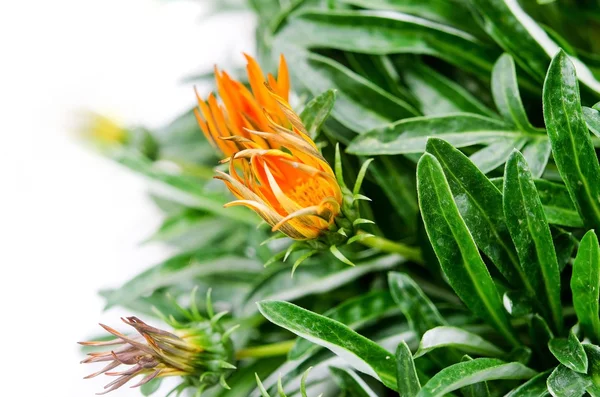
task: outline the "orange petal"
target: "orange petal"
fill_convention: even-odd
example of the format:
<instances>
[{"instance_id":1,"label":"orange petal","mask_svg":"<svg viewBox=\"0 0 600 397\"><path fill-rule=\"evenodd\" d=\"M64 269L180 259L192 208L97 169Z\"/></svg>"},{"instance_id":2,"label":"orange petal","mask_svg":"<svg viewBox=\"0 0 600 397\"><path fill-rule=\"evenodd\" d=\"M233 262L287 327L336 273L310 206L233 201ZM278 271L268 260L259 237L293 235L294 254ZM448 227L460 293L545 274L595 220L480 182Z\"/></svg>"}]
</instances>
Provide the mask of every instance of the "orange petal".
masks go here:
<instances>
[{"instance_id":1,"label":"orange petal","mask_svg":"<svg viewBox=\"0 0 600 397\"><path fill-rule=\"evenodd\" d=\"M279 65L277 85L278 87L278 94L287 102L289 101L290 81L287 63L282 53L280 56Z\"/></svg>"}]
</instances>

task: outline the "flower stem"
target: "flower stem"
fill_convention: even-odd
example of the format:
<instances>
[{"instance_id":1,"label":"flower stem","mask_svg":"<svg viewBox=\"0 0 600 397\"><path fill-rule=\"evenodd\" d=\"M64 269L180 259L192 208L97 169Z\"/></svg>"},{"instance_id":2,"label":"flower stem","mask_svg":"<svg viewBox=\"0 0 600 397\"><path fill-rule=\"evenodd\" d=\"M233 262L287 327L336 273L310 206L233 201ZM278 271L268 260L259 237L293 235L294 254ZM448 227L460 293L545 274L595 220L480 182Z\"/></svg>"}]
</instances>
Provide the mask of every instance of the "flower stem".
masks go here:
<instances>
[{"instance_id":1,"label":"flower stem","mask_svg":"<svg viewBox=\"0 0 600 397\"><path fill-rule=\"evenodd\" d=\"M252 358L271 357L284 355L288 353L294 345L296 341L294 340L290 340L288 341L280 342L266 345L250 347L237 351L236 356L237 359Z\"/></svg>"},{"instance_id":2,"label":"flower stem","mask_svg":"<svg viewBox=\"0 0 600 397\"><path fill-rule=\"evenodd\" d=\"M382 251L390 253L396 253L401 255L407 259L416 262L420 264L424 264L420 248L409 246L401 243L392 241L380 236L373 236L361 239L359 242L368 247L376 248ZM358 234L366 233L359 229Z\"/></svg>"}]
</instances>

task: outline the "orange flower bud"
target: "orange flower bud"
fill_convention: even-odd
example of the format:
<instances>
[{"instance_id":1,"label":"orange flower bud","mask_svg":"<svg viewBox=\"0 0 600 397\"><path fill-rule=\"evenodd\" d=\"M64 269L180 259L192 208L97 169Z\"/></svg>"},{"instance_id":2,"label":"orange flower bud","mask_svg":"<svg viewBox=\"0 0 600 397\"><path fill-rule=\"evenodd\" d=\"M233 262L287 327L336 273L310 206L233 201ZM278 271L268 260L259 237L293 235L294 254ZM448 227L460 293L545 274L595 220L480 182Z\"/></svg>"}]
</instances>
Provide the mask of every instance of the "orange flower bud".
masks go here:
<instances>
[{"instance_id":1,"label":"orange flower bud","mask_svg":"<svg viewBox=\"0 0 600 397\"><path fill-rule=\"evenodd\" d=\"M251 57L246 55L248 63L247 68L251 91L239 82L234 80L226 73L215 69L218 92L222 105L210 94L206 102L198 98L199 107L196 111L197 120L207 139L227 157L223 162L230 162L229 173L219 172L216 178L223 180L238 200L231 202L225 206L243 205L251 208L272 226L273 231L279 230L295 240L310 240L318 237L329 228L340 211L343 199L341 189L331 168L309 136L301 120L288 104L289 86L289 77L284 57L280 58L278 78L268 75L266 80L257 62Z\"/></svg>"}]
</instances>

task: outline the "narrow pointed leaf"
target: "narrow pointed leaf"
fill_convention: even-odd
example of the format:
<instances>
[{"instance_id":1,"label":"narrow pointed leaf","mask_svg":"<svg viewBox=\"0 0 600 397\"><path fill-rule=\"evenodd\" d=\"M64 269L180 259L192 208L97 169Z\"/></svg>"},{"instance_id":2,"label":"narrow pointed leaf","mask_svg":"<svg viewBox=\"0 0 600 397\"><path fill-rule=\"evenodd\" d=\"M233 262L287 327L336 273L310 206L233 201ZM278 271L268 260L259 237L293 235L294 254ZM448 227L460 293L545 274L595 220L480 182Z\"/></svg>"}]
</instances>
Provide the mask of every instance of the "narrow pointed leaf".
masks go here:
<instances>
[{"instance_id":1,"label":"narrow pointed leaf","mask_svg":"<svg viewBox=\"0 0 600 397\"><path fill-rule=\"evenodd\" d=\"M599 395L598 393L600 390L600 347L596 345L593 345L585 343L583 345L586 355L588 359L588 367L589 365L588 374L589 378L592 384L591 387L588 387L588 391L594 397ZM590 389L594 390L596 394L592 394Z\"/></svg>"},{"instance_id":2,"label":"narrow pointed leaf","mask_svg":"<svg viewBox=\"0 0 600 397\"><path fill-rule=\"evenodd\" d=\"M550 394L547 387L547 380L550 374L550 370L537 375L529 380L506 395L506 397L545 397Z\"/></svg>"},{"instance_id":3,"label":"narrow pointed leaf","mask_svg":"<svg viewBox=\"0 0 600 397\"><path fill-rule=\"evenodd\" d=\"M483 104L463 87L459 84L441 74L423 63L414 61L406 64L401 69L406 84L417 98L424 116L435 116L456 113L472 113L495 118L499 116Z\"/></svg>"},{"instance_id":4,"label":"narrow pointed leaf","mask_svg":"<svg viewBox=\"0 0 600 397\"><path fill-rule=\"evenodd\" d=\"M555 338L549 341L548 346L553 355L558 359L561 364L574 371L585 374L588 368L588 360L582 345L572 330L569 333L568 338Z\"/></svg>"},{"instance_id":5,"label":"narrow pointed leaf","mask_svg":"<svg viewBox=\"0 0 600 397\"><path fill-rule=\"evenodd\" d=\"M450 284L460 298L474 314L483 319L491 325L513 345L520 345L518 341L508 319L508 315L504 309L499 294L468 229L455 204L451 191L438 159L427 153L422 156L417 168L418 189L419 201L426 230L440 264Z\"/></svg>"},{"instance_id":6,"label":"narrow pointed leaf","mask_svg":"<svg viewBox=\"0 0 600 397\"><path fill-rule=\"evenodd\" d=\"M225 275L229 273L244 274L254 277L262 271L262 265L255 260L228 254L218 250L210 250L206 249L192 254L180 254L156 265L151 267L128 281L119 288L111 291L105 295L107 309L116 305L125 305L143 296L151 293L157 289L192 282L196 279L213 275Z\"/></svg>"},{"instance_id":7,"label":"narrow pointed leaf","mask_svg":"<svg viewBox=\"0 0 600 397\"><path fill-rule=\"evenodd\" d=\"M153 394L159 389L162 382L162 378L157 378L153 379L147 383L143 384L140 388L140 390L143 396L149 396Z\"/></svg>"},{"instance_id":8,"label":"narrow pointed leaf","mask_svg":"<svg viewBox=\"0 0 600 397\"><path fill-rule=\"evenodd\" d=\"M517 362L507 363L501 360L486 358L479 358L468 361L458 363L443 369L430 379L423 387L417 397L432 397L443 396L453 391L463 387L486 381L497 380L520 379L529 379L537 374L535 371Z\"/></svg>"},{"instance_id":9,"label":"narrow pointed leaf","mask_svg":"<svg viewBox=\"0 0 600 397\"><path fill-rule=\"evenodd\" d=\"M568 190L564 185L542 179L536 179L535 183L537 191L543 206L546 217L549 224L578 228L583 227L583 222L570 197ZM504 178L494 178L490 180L498 189L503 189Z\"/></svg>"},{"instance_id":10,"label":"narrow pointed leaf","mask_svg":"<svg viewBox=\"0 0 600 397\"><path fill-rule=\"evenodd\" d=\"M529 165L530 170L534 178L540 178L544 171L548 162L551 152L551 146L549 140L544 137L537 139L532 139L522 148L522 153Z\"/></svg>"},{"instance_id":11,"label":"narrow pointed leaf","mask_svg":"<svg viewBox=\"0 0 600 397\"><path fill-rule=\"evenodd\" d=\"M393 208L407 225L409 230L415 230L417 221L418 207L414 174L414 168L411 168L399 159L388 156L380 156L371 163L369 170L374 179L381 187Z\"/></svg>"},{"instance_id":12,"label":"narrow pointed leaf","mask_svg":"<svg viewBox=\"0 0 600 397\"><path fill-rule=\"evenodd\" d=\"M427 151L437 158L443 169L460 213L478 247L493 263L504 277L515 287L521 287L523 283L516 251L510 239L504 216L502 204L502 194L493 184L464 154L441 139L431 138L427 144Z\"/></svg>"},{"instance_id":13,"label":"narrow pointed leaf","mask_svg":"<svg viewBox=\"0 0 600 397\"><path fill-rule=\"evenodd\" d=\"M535 314L530 318L529 331L530 339L537 342L532 346L535 352L544 359L544 362L555 362L555 359L549 351L547 346L549 342L554 336L552 331L544 319L539 314Z\"/></svg>"},{"instance_id":14,"label":"narrow pointed leaf","mask_svg":"<svg viewBox=\"0 0 600 397\"><path fill-rule=\"evenodd\" d=\"M470 156L470 160L484 173L489 173L505 163L513 150L519 150L524 146L527 141L527 138L517 138L515 139L502 139L494 142Z\"/></svg>"},{"instance_id":15,"label":"narrow pointed leaf","mask_svg":"<svg viewBox=\"0 0 600 397\"><path fill-rule=\"evenodd\" d=\"M550 375L547 380L547 387L550 393L554 397L577 397L582 396L586 393L586 388L592 384L588 377L573 371L563 365L559 365Z\"/></svg>"},{"instance_id":16,"label":"narrow pointed leaf","mask_svg":"<svg viewBox=\"0 0 600 397\"><path fill-rule=\"evenodd\" d=\"M303 110L300 117L310 137L314 140L321 126L325 121L331 112L335 102L336 96L335 90L330 89L317 96L310 101Z\"/></svg>"},{"instance_id":17,"label":"narrow pointed leaf","mask_svg":"<svg viewBox=\"0 0 600 397\"><path fill-rule=\"evenodd\" d=\"M341 269L329 266L316 267L310 266L305 267L301 266L295 271L294 278L290 277L289 268L283 268L267 276L250 291L245 298L246 306L242 309L246 316L256 312L255 302L261 300L281 300L292 301L306 296L328 292L353 281L367 274L374 272L390 270L402 263L404 259L398 255L388 255L366 261L360 262L354 267L345 266Z\"/></svg>"},{"instance_id":18,"label":"narrow pointed leaf","mask_svg":"<svg viewBox=\"0 0 600 397\"><path fill-rule=\"evenodd\" d=\"M343 359L357 370L372 376L379 380L389 388L396 389L396 365L392 354L375 343L355 332L341 323L301 308L288 302L276 301L262 301L257 303L259 309L263 316L273 323L317 344L325 347Z\"/></svg>"},{"instance_id":19,"label":"narrow pointed leaf","mask_svg":"<svg viewBox=\"0 0 600 397\"><path fill-rule=\"evenodd\" d=\"M443 1L429 1L425 2L417 0L340 0L344 3L375 10L381 10L398 11L436 21L449 25L455 25L459 20L461 23L459 27L462 28L470 22L471 16L468 9L464 3L455 0Z\"/></svg>"},{"instance_id":20,"label":"narrow pointed leaf","mask_svg":"<svg viewBox=\"0 0 600 397\"><path fill-rule=\"evenodd\" d=\"M549 223L556 225L571 227L583 227L583 222L571 198L567 189L564 185L544 180L536 180L535 183L538 194L543 205L545 214Z\"/></svg>"},{"instance_id":21,"label":"narrow pointed leaf","mask_svg":"<svg viewBox=\"0 0 600 397\"><path fill-rule=\"evenodd\" d=\"M406 342L402 341L398 346L396 351L397 371L397 384L400 397L415 397L421 389L421 386L417 374L412 354Z\"/></svg>"},{"instance_id":22,"label":"narrow pointed leaf","mask_svg":"<svg viewBox=\"0 0 600 397\"><path fill-rule=\"evenodd\" d=\"M598 137L600 137L600 111L596 110L597 109L589 108L584 106L582 109L584 118L589 130Z\"/></svg>"},{"instance_id":23,"label":"narrow pointed leaf","mask_svg":"<svg viewBox=\"0 0 600 397\"><path fill-rule=\"evenodd\" d=\"M562 309L560 297L560 274L555 250L546 217L531 174L523 157L519 152L515 151L508 160L505 172L503 202L505 215L508 228L516 248L523 271L527 278L528 289L540 304L543 311L552 324L555 330L562 330Z\"/></svg>"},{"instance_id":24,"label":"narrow pointed leaf","mask_svg":"<svg viewBox=\"0 0 600 397\"><path fill-rule=\"evenodd\" d=\"M560 51L552 61L544 85L543 100L545 121L552 148L553 155L560 174L565 183L570 195L587 227L592 228L600 228L600 166L582 114L579 90L573 65L564 52Z\"/></svg>"},{"instance_id":25,"label":"narrow pointed leaf","mask_svg":"<svg viewBox=\"0 0 600 397\"><path fill-rule=\"evenodd\" d=\"M279 33L276 38L283 45L294 45L304 48L329 48L353 52L378 55L404 53L426 54L441 58L459 67L485 75L491 71L493 62L499 55L497 48L489 45L470 34L429 20L398 12L382 12L347 10L308 10L295 15Z\"/></svg>"},{"instance_id":26,"label":"narrow pointed leaf","mask_svg":"<svg viewBox=\"0 0 600 397\"><path fill-rule=\"evenodd\" d=\"M360 133L373 129L405 117L413 117L419 114L416 109L404 101L388 93L368 80L339 63L331 59L315 54L304 53L296 49L293 53L286 53L294 79L300 83L313 95L319 95L325 91L333 89L339 92L330 115L344 126L355 132Z\"/></svg>"},{"instance_id":27,"label":"narrow pointed leaf","mask_svg":"<svg viewBox=\"0 0 600 397\"><path fill-rule=\"evenodd\" d=\"M251 212L241 208L222 208L228 199L226 195L205 192L198 180L187 175L168 172L162 169L146 158L139 154L124 150L120 150L112 154L114 159L118 162L145 177L151 184L151 186L157 195L185 206L201 210L248 225L255 226L257 219Z\"/></svg>"},{"instance_id":28,"label":"narrow pointed leaf","mask_svg":"<svg viewBox=\"0 0 600 397\"><path fill-rule=\"evenodd\" d=\"M464 113L432 117L418 117L401 120L389 125L374 129L353 139L347 150L350 153L364 155L384 155L414 153L421 153L425 151L427 141L430 137L435 136L443 139L456 147L463 147L478 144L489 144L501 139L510 139L522 137L523 133L517 131L512 127L500 121L482 116Z\"/></svg>"},{"instance_id":29,"label":"narrow pointed leaf","mask_svg":"<svg viewBox=\"0 0 600 397\"><path fill-rule=\"evenodd\" d=\"M573 234L563 229L555 228L553 236L553 241L555 248L560 271L562 272L567 265L571 260L573 251L575 247L579 242L573 235Z\"/></svg>"},{"instance_id":30,"label":"narrow pointed leaf","mask_svg":"<svg viewBox=\"0 0 600 397\"><path fill-rule=\"evenodd\" d=\"M539 81L543 79L549 60L559 51L560 47L535 20L528 15L515 0L473 0L474 6L483 19L482 24L487 33L503 48L513 56L518 65ZM587 66L576 58L571 58L577 66L580 81L593 90L600 93L600 84Z\"/></svg>"},{"instance_id":31,"label":"narrow pointed leaf","mask_svg":"<svg viewBox=\"0 0 600 397\"><path fill-rule=\"evenodd\" d=\"M590 229L580 242L577 255L573 263L573 267L571 279L571 288L573 295L573 303L577 318L586 336L597 343L600 339L600 325L599 312L600 290L600 250L597 237L594 231Z\"/></svg>"},{"instance_id":32,"label":"narrow pointed leaf","mask_svg":"<svg viewBox=\"0 0 600 397\"><path fill-rule=\"evenodd\" d=\"M530 124L522 102L518 86L514 60L510 55L505 53L499 58L494 67L492 75L492 82L491 86L495 104L503 118L508 122L515 125L518 129L525 132L535 133L539 132Z\"/></svg>"},{"instance_id":33,"label":"narrow pointed leaf","mask_svg":"<svg viewBox=\"0 0 600 397\"><path fill-rule=\"evenodd\" d=\"M490 391L487 382L479 382L462 388L461 391L464 397L490 397ZM464 355L460 362L464 362L474 360L470 356Z\"/></svg>"},{"instance_id":34,"label":"narrow pointed leaf","mask_svg":"<svg viewBox=\"0 0 600 397\"><path fill-rule=\"evenodd\" d=\"M418 335L421 335L431 328L446 324L446 322L442 317L435 306L416 283L406 274L394 272L388 273L388 282L391 293L395 301L406 318L411 329L415 331Z\"/></svg>"},{"instance_id":35,"label":"narrow pointed leaf","mask_svg":"<svg viewBox=\"0 0 600 397\"><path fill-rule=\"evenodd\" d=\"M388 291L374 291L346 301L334 308L325 312L324 316L342 323L352 329L357 329L377 319L399 311L396 303ZM299 338L288 354L289 360L295 360L315 350L317 346L305 339Z\"/></svg>"},{"instance_id":36,"label":"narrow pointed leaf","mask_svg":"<svg viewBox=\"0 0 600 397\"><path fill-rule=\"evenodd\" d=\"M445 347L453 347L465 353L473 354L481 356L496 357L501 357L506 354L499 348L493 344L487 341L478 335L457 327L447 326L440 326L429 330L423 335L418 349L414 356L416 358L424 355L435 349Z\"/></svg>"},{"instance_id":37,"label":"narrow pointed leaf","mask_svg":"<svg viewBox=\"0 0 600 397\"><path fill-rule=\"evenodd\" d=\"M330 370L341 389L347 392L351 397L377 397L377 394L352 370L345 368L340 368L331 366Z\"/></svg>"}]
</instances>

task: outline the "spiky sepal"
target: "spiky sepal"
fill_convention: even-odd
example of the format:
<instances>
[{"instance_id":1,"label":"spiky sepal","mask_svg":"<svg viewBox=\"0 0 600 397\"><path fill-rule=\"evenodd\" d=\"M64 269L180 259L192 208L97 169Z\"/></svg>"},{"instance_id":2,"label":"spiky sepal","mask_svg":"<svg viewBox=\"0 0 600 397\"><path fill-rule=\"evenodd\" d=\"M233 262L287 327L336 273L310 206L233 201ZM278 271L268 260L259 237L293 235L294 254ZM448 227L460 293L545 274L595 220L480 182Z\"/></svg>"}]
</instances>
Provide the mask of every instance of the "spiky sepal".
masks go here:
<instances>
[{"instance_id":1,"label":"spiky sepal","mask_svg":"<svg viewBox=\"0 0 600 397\"><path fill-rule=\"evenodd\" d=\"M292 268L292 276L299 265L316 254L329 251L335 258L348 265L355 265L340 251L339 247L359 241L372 235L359 230L359 225L375 223L371 220L360 217L359 201L364 200L370 201L369 198L359 193L371 159L364 162L359 172L352 190L349 189L344 180L339 144L336 148L336 154L334 167L336 178L343 195L343 199L340 212L336 217L330 228L315 239L296 241L289 246L286 251L275 254L264 266L268 266L281 260L285 262L293 252L304 252L295 261ZM266 243L276 238L272 236ZM285 237L282 235L277 237Z\"/></svg>"},{"instance_id":2,"label":"spiky sepal","mask_svg":"<svg viewBox=\"0 0 600 397\"><path fill-rule=\"evenodd\" d=\"M181 322L158 313L165 322L173 328L171 332L152 327L136 317L122 318L123 322L135 329L138 334L130 336L123 334L105 325L100 325L116 339L108 341L79 342L87 346L117 346L109 351L89 353L87 358L81 363L106 362L105 368L86 377L90 378L103 374L117 378L105 386L104 394L117 389L138 376L144 377L132 387L141 386L156 378L171 376L182 376L182 382L176 389L181 390L192 387L200 391L217 384L226 385L225 380L236 367L232 364L234 357L234 351L230 336L233 329L225 330L220 321L225 313L214 313L209 292L206 301L206 316L201 315L196 305L194 289L189 310L185 309L174 302L178 311L184 315L187 321ZM121 365L129 367L119 372L112 371Z\"/></svg>"}]
</instances>

